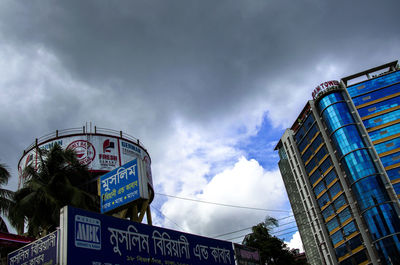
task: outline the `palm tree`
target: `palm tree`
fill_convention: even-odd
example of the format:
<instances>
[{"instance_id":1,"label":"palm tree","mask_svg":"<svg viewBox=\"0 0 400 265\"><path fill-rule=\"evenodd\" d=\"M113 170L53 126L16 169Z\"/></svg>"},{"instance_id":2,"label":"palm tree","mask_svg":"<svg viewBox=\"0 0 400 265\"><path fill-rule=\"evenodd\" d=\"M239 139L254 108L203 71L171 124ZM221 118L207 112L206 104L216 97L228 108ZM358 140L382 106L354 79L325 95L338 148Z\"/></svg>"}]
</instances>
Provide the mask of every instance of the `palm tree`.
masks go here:
<instances>
[{"instance_id":1,"label":"palm tree","mask_svg":"<svg viewBox=\"0 0 400 265\"><path fill-rule=\"evenodd\" d=\"M90 210L98 210L96 197L83 189L83 185L89 181L91 176L86 166L80 164L74 152L70 150L64 150L58 145L54 145L52 149L48 151L37 148L38 157L40 161L36 169L31 166L27 167L24 172L25 178L22 189L17 190L14 197L15 202L10 220L13 225L21 232L25 223L28 225L28 236L40 237L56 229L59 224L59 211L63 206L68 205Z\"/></svg>"},{"instance_id":2,"label":"palm tree","mask_svg":"<svg viewBox=\"0 0 400 265\"><path fill-rule=\"evenodd\" d=\"M10 177L10 175L5 165L1 164L0 163L0 212L2 216L7 217L9 216L9 211L12 204L13 192L9 190L1 188L1 186L2 186L7 184ZM7 232L8 234L8 230L6 225L3 219L0 216L0 232Z\"/></svg>"}]
</instances>

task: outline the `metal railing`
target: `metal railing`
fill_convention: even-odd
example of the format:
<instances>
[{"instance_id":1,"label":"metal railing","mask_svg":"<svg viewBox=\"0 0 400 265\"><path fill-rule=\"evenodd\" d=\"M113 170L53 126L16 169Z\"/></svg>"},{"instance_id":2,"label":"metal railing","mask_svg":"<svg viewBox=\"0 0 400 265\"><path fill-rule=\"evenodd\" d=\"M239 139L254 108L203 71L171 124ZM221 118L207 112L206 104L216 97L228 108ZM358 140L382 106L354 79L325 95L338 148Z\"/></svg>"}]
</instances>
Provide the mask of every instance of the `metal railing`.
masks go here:
<instances>
[{"instance_id":1,"label":"metal railing","mask_svg":"<svg viewBox=\"0 0 400 265\"><path fill-rule=\"evenodd\" d=\"M24 150L24 155L31 150L36 146L51 140L55 140L58 138L68 136L78 135L82 134L87 135L104 135L117 137L135 142L138 145L146 150L145 146L136 138L122 131L112 130L114 129L101 128L94 125L93 131L91 127L87 128L87 126L83 126L81 127L64 129L62 130L57 130L35 139L35 141Z\"/></svg>"}]
</instances>

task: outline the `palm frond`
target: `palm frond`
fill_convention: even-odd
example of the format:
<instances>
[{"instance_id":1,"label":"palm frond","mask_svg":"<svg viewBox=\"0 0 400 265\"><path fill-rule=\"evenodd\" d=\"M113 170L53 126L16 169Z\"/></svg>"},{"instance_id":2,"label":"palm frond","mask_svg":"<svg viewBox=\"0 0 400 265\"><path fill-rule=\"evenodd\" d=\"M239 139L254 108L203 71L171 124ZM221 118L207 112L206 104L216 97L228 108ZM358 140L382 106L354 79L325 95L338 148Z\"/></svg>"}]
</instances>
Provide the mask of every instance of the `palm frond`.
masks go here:
<instances>
[{"instance_id":1,"label":"palm frond","mask_svg":"<svg viewBox=\"0 0 400 265\"><path fill-rule=\"evenodd\" d=\"M35 150L39 156L40 163L37 168L30 166L24 170L25 180L22 189L18 190L14 195L15 205L11 208L15 210L11 215L13 219L12 224L21 227L21 222L26 222L28 227L28 234L36 237L44 232L52 230L58 225L59 219L59 211L62 206L69 205L89 209L95 209L97 201L96 197L82 189L81 185L90 179L90 174L87 167L80 164L74 152L70 150L63 150L60 146L56 145L48 151L39 149Z\"/></svg>"},{"instance_id":2,"label":"palm frond","mask_svg":"<svg viewBox=\"0 0 400 265\"><path fill-rule=\"evenodd\" d=\"M0 185L6 185L8 182L10 176L9 171L8 171L6 166L4 164L0 164Z\"/></svg>"}]
</instances>

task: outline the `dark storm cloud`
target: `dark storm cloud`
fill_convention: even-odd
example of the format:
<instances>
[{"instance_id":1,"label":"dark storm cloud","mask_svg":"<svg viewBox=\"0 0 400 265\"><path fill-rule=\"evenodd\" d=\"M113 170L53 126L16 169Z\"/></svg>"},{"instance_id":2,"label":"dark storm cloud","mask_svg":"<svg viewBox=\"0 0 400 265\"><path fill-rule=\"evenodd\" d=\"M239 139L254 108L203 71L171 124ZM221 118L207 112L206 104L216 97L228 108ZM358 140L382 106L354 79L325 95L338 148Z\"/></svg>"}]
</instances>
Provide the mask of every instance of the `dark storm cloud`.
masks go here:
<instances>
[{"instance_id":1,"label":"dark storm cloud","mask_svg":"<svg viewBox=\"0 0 400 265\"><path fill-rule=\"evenodd\" d=\"M363 59L370 54L384 49L385 42L398 41L397 13L398 1L341 1L260 1L49 1L12 1L4 3L1 13L2 35L18 46L41 47L54 53L73 76L100 89L105 85L113 86L114 93L131 94L138 100L157 105L160 109L185 113L189 117L198 119L208 118L212 115L237 110L236 106L242 104L242 99L252 94L255 88L254 84L260 77L275 79L277 75L285 75L291 71L297 72L316 63L322 57L329 57L333 60L346 60L354 61Z\"/></svg>"},{"instance_id":2,"label":"dark storm cloud","mask_svg":"<svg viewBox=\"0 0 400 265\"><path fill-rule=\"evenodd\" d=\"M301 78L309 82L309 75L314 72L315 65L322 61L343 62L341 72L357 71L396 59L399 49L398 12L400 5L398 1L318 1L314 0L294 1L193 1L183 0L153 1L56 1L52 0L20 1L3 0L0 4L0 47L10 46L24 59L21 65L27 65L31 61L42 60L37 51L41 51L51 57L43 63L49 69L41 70L45 66L33 64L22 71L2 89L26 89L30 91L21 91L20 102L14 113L1 112L1 120L9 125L2 129L1 135L11 143L26 141L22 146L26 146L38 136L58 128L74 127L87 120L94 119L112 127L133 120L143 124L143 128L135 128L141 137L148 134L146 125L159 133L158 127L167 132L170 119L178 116L205 125L211 120L221 120L243 109L250 109L259 99L271 97L273 102L276 94L287 95L289 102L293 93L287 90L286 82ZM31 78L33 68L42 71L39 78ZM314 86L321 81L315 76L309 85ZM259 80L269 80L260 87ZM2 145L7 151L13 147ZM272 108L280 106L274 101ZM57 81L63 72L62 82ZM2 151L2 160L7 155Z\"/></svg>"}]
</instances>

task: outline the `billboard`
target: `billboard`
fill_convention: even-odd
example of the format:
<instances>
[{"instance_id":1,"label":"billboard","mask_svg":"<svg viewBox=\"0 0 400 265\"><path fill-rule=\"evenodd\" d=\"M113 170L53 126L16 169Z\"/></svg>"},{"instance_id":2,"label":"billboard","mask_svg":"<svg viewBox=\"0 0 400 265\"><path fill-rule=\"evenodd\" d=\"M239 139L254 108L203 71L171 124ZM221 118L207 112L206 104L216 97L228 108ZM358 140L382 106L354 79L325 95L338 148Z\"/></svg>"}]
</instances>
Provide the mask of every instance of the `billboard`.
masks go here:
<instances>
[{"instance_id":1,"label":"billboard","mask_svg":"<svg viewBox=\"0 0 400 265\"><path fill-rule=\"evenodd\" d=\"M114 264L133 264L137 265L151 264L198 265L202 264L217 265L227 264L231 265L235 264L233 246L231 242L223 241L148 225L143 224L96 213L89 212L67 206L62 209L60 220L61 229L60 248L60 263L68 265L77 264L87 265Z\"/></svg>"},{"instance_id":2,"label":"billboard","mask_svg":"<svg viewBox=\"0 0 400 265\"><path fill-rule=\"evenodd\" d=\"M58 254L57 256L58 246L59 230L56 231L23 247L19 249L8 254L7 261L8 259L8 265L17 265L40 264L48 264L46 265L58 264Z\"/></svg>"},{"instance_id":3,"label":"billboard","mask_svg":"<svg viewBox=\"0 0 400 265\"><path fill-rule=\"evenodd\" d=\"M138 170L138 162L136 158L131 161L120 167L100 177L100 183L101 213L104 213L118 208L140 198L142 193L139 191L144 189L141 184L143 183L139 177Z\"/></svg>"},{"instance_id":4,"label":"billboard","mask_svg":"<svg viewBox=\"0 0 400 265\"><path fill-rule=\"evenodd\" d=\"M151 160L146 150L141 146L134 142L117 136L101 134L76 134L72 135L61 136L51 139L42 143L38 142L38 148L48 150L56 144L60 145L64 149L69 149L75 152L80 163L88 166L89 170L96 172L109 172L134 159L137 159L139 172L143 170L143 175L147 177L144 180L153 188L151 173ZM23 172L26 167L30 165L36 168L40 160L34 147L23 155L18 164L18 168L20 180L19 188L23 179Z\"/></svg>"},{"instance_id":5,"label":"billboard","mask_svg":"<svg viewBox=\"0 0 400 265\"><path fill-rule=\"evenodd\" d=\"M234 245L235 255L237 261L237 265L260 265L261 263L259 251L257 249L235 243Z\"/></svg>"}]
</instances>

